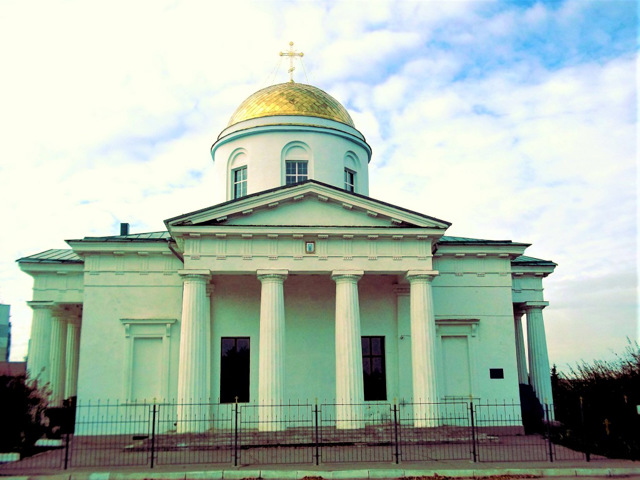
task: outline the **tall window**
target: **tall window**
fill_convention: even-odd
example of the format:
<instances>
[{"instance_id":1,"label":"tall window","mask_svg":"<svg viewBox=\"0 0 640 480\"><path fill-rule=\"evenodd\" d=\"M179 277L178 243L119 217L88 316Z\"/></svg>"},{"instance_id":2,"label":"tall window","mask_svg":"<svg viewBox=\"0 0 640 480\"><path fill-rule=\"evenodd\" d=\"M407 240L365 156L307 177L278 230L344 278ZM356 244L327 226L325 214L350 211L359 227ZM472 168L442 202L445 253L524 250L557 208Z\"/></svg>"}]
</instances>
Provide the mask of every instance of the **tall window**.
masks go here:
<instances>
[{"instance_id":1,"label":"tall window","mask_svg":"<svg viewBox=\"0 0 640 480\"><path fill-rule=\"evenodd\" d=\"M345 186L345 190L351 192L355 192L355 180L356 176L355 172L349 169L345 168L344 173Z\"/></svg>"},{"instance_id":2,"label":"tall window","mask_svg":"<svg viewBox=\"0 0 640 480\"><path fill-rule=\"evenodd\" d=\"M233 198L236 199L247 195L247 167L246 166L239 168L232 170L233 190Z\"/></svg>"},{"instance_id":3,"label":"tall window","mask_svg":"<svg viewBox=\"0 0 640 480\"><path fill-rule=\"evenodd\" d=\"M285 164L286 171L285 172L286 183L287 185L304 181L308 179L308 170L306 161L286 161Z\"/></svg>"},{"instance_id":4,"label":"tall window","mask_svg":"<svg viewBox=\"0 0 640 480\"><path fill-rule=\"evenodd\" d=\"M363 336L361 339L362 344L364 396L365 401L387 400L386 383L384 337L380 336Z\"/></svg>"},{"instance_id":5,"label":"tall window","mask_svg":"<svg viewBox=\"0 0 640 480\"><path fill-rule=\"evenodd\" d=\"M221 341L220 400L221 403L234 403L237 397L238 402L249 402L250 380L250 339L247 337L224 337Z\"/></svg>"}]
</instances>

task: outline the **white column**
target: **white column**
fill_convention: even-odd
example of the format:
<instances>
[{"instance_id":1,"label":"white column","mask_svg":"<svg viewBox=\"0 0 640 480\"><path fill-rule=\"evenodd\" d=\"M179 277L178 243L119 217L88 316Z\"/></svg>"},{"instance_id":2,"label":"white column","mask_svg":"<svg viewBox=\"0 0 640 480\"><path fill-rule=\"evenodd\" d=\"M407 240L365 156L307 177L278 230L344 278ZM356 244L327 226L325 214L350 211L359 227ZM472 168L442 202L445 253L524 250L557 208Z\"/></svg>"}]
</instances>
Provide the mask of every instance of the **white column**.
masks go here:
<instances>
[{"instance_id":1,"label":"white column","mask_svg":"<svg viewBox=\"0 0 640 480\"><path fill-rule=\"evenodd\" d=\"M50 359L50 394L49 405L55 407L62 406L64 398L65 388L65 380L66 374L65 370L66 352L67 324L66 317L68 313L61 309L59 310L54 310L51 319L51 336Z\"/></svg>"},{"instance_id":2,"label":"white column","mask_svg":"<svg viewBox=\"0 0 640 480\"><path fill-rule=\"evenodd\" d=\"M53 306L53 302L39 302L33 301L27 303L33 310L33 315L31 329L31 335L27 363L27 369L29 376L30 382L37 382L38 387L44 387L49 381L50 359L51 331L51 310Z\"/></svg>"},{"instance_id":3,"label":"white column","mask_svg":"<svg viewBox=\"0 0 640 480\"><path fill-rule=\"evenodd\" d=\"M340 429L348 429L363 428L362 408L364 401L362 355L359 307L358 287L357 283L364 273L363 271L333 271L332 278L336 284L335 338L336 356L336 427Z\"/></svg>"},{"instance_id":4,"label":"white column","mask_svg":"<svg viewBox=\"0 0 640 480\"><path fill-rule=\"evenodd\" d=\"M431 427L439 425L438 405L435 403L440 401L437 382L436 355L436 331L431 282L438 273L437 271L409 271L406 276L410 284L410 306L413 392L414 412L414 427Z\"/></svg>"},{"instance_id":5,"label":"white column","mask_svg":"<svg viewBox=\"0 0 640 480\"><path fill-rule=\"evenodd\" d=\"M210 338L208 337L210 317L210 302L206 292L210 274L210 270L182 270L178 272L183 277L183 295L179 360L178 375L177 433L206 431L209 427L208 422L208 408L204 404L210 400L210 393L207 389L209 382L207 378L208 366L206 365L209 355L207 351L210 347Z\"/></svg>"},{"instance_id":6,"label":"white column","mask_svg":"<svg viewBox=\"0 0 640 480\"><path fill-rule=\"evenodd\" d=\"M516 355L518 378L519 384L529 384L525 351L523 330L522 325L522 317L524 313L524 310L518 306L514 306L514 319L515 337Z\"/></svg>"},{"instance_id":7,"label":"white column","mask_svg":"<svg viewBox=\"0 0 640 480\"><path fill-rule=\"evenodd\" d=\"M284 395L285 321L283 283L288 274L288 270L257 270L257 276L262 285L260 313L259 373L259 420L259 431L272 431L285 429L284 420L280 406L284 404Z\"/></svg>"},{"instance_id":8,"label":"white column","mask_svg":"<svg viewBox=\"0 0 640 480\"><path fill-rule=\"evenodd\" d=\"M530 381L537 398L543 406L546 404L550 405L549 412L549 416L550 420L554 420L553 407L552 409L553 400L550 373L545 330L542 312L543 308L548 305L548 302L529 302L525 303L527 322L527 333L530 375Z\"/></svg>"},{"instance_id":9,"label":"white column","mask_svg":"<svg viewBox=\"0 0 640 480\"><path fill-rule=\"evenodd\" d=\"M76 396L77 394L77 384L78 374L79 354L80 328L80 318L74 317L71 317L67 325L66 350L66 357L65 361L66 367L65 390L65 399Z\"/></svg>"},{"instance_id":10,"label":"white column","mask_svg":"<svg viewBox=\"0 0 640 480\"><path fill-rule=\"evenodd\" d=\"M205 362L206 369L205 373L207 381L206 385L206 389L208 397L211 398L212 386L212 361L211 335L213 318L212 305L212 300L216 285L209 283L206 288L207 302L208 314L207 318L205 335L207 339L206 356L206 364ZM212 410L213 406L210 406L209 410Z\"/></svg>"}]
</instances>

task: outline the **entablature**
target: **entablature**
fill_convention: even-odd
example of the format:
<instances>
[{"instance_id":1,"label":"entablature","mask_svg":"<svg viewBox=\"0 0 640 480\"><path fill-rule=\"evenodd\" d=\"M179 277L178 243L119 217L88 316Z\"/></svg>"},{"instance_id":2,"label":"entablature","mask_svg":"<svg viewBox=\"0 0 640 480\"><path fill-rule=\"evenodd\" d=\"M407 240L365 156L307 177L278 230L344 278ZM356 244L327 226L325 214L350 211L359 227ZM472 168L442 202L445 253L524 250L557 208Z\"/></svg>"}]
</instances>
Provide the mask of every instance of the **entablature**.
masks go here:
<instances>
[{"instance_id":1,"label":"entablature","mask_svg":"<svg viewBox=\"0 0 640 480\"><path fill-rule=\"evenodd\" d=\"M182 246L185 268L208 268L215 271L222 269L229 272L246 270L247 265L256 264L263 268L273 268L273 261L284 262L293 270L298 270L303 263L303 270L323 271L327 268L335 269L358 263L361 269L392 271L409 269L410 262L418 262L421 268L431 269L431 245L435 239L422 229L402 229L400 235L398 230L379 228L336 228L300 227L296 228L268 226L252 228L246 227L201 227L194 233L194 227L177 227L174 236ZM407 268L400 268L396 265L403 262L407 264Z\"/></svg>"}]
</instances>

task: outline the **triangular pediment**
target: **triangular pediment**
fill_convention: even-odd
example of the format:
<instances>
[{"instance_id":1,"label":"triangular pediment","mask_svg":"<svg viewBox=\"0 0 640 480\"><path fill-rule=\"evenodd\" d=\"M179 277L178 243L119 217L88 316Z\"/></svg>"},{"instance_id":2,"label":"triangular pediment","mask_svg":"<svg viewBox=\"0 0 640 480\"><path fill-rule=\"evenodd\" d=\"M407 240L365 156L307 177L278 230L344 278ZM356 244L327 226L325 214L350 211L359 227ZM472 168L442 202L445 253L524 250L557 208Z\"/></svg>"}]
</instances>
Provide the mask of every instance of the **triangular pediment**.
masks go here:
<instances>
[{"instance_id":1,"label":"triangular pediment","mask_svg":"<svg viewBox=\"0 0 640 480\"><path fill-rule=\"evenodd\" d=\"M300 184L273 189L169 219L165 221L168 229L186 226L309 226L379 228L424 228L444 231L450 223L367 197L355 194L315 181L308 181Z\"/></svg>"}]
</instances>

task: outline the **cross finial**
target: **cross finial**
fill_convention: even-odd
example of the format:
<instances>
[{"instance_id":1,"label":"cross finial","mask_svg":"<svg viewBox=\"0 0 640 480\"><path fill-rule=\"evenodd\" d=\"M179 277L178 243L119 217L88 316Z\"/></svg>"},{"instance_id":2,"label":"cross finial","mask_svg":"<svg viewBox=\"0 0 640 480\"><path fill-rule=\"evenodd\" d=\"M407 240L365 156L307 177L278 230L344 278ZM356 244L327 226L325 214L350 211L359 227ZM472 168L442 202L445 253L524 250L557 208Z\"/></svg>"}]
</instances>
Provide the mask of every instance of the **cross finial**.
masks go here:
<instances>
[{"instance_id":1,"label":"cross finial","mask_svg":"<svg viewBox=\"0 0 640 480\"><path fill-rule=\"evenodd\" d=\"M289 80L292 84L294 82L293 77L293 73L295 69L293 65L293 58L297 56L298 57L303 57L304 54L301 52L295 52L293 47L294 43L291 41L289 44L289 51L285 52L280 52L280 56L288 56L290 65L288 70L289 76Z\"/></svg>"}]
</instances>

